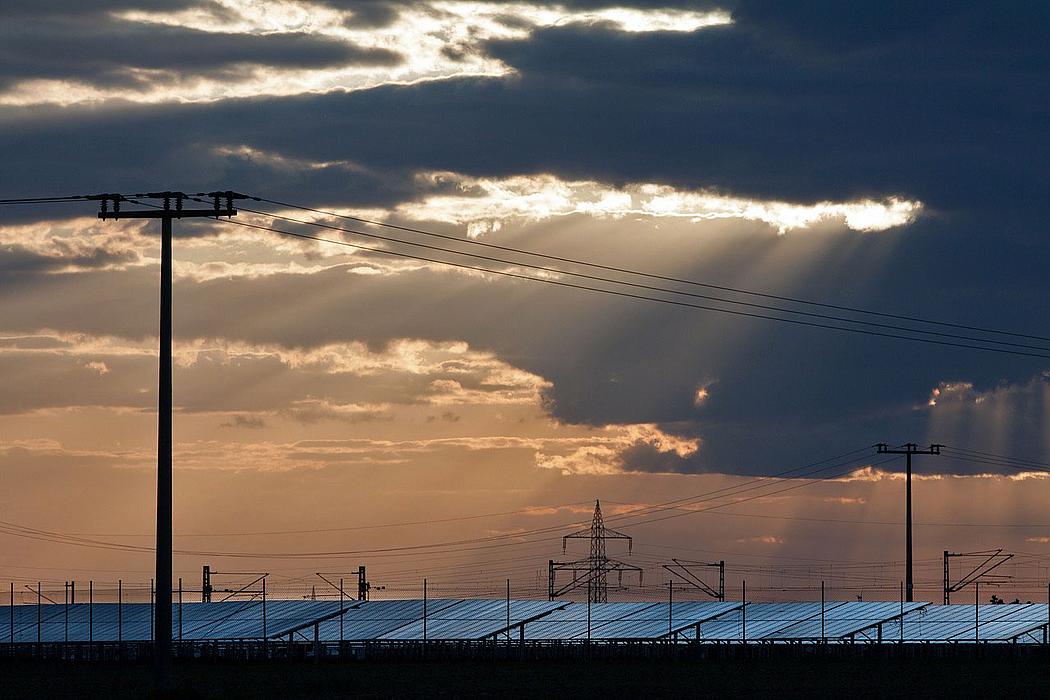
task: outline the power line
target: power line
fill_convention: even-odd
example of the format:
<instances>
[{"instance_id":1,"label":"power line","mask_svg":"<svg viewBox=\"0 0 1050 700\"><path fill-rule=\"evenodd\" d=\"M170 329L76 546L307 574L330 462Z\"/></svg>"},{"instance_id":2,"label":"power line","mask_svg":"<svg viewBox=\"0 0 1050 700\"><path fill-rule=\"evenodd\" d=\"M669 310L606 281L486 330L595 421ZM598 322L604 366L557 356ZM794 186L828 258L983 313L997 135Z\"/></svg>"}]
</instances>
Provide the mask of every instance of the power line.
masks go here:
<instances>
[{"instance_id":1,"label":"power line","mask_svg":"<svg viewBox=\"0 0 1050 700\"><path fill-rule=\"evenodd\" d=\"M1050 352L1050 348L1008 341L979 338L951 333L911 328L884 323L852 319L831 314L810 312L689 292L565 270L496 257L465 252L445 247L425 244L331 225L321 222L305 220L250 209L242 206L241 211L297 224L313 226L402 245L455 254L485 261L575 277L589 281L611 283L648 291L680 295L686 297L814 318L911 333L917 333L974 342L988 343Z\"/></svg>"},{"instance_id":2,"label":"power line","mask_svg":"<svg viewBox=\"0 0 1050 700\"><path fill-rule=\"evenodd\" d=\"M93 195L74 195L70 196L48 197L11 198L5 199L0 199L0 205L7 204L41 204L56 203L79 202L91 199Z\"/></svg>"},{"instance_id":3,"label":"power line","mask_svg":"<svg viewBox=\"0 0 1050 700\"><path fill-rule=\"evenodd\" d=\"M601 264L569 257L552 255L529 250L468 239L415 228L287 203L251 195L252 200L367 224L389 228L457 242L560 262L569 263L607 271L629 274L647 278L690 285L717 290L817 307L945 327L1038 340L1050 341L1048 337L928 319L920 317L876 311L862 308L819 302L786 296L752 291L738 288L652 273L621 267Z\"/></svg>"},{"instance_id":4,"label":"power line","mask_svg":"<svg viewBox=\"0 0 1050 700\"><path fill-rule=\"evenodd\" d=\"M559 510L589 503L589 500L564 504L531 506L517 510L442 518L351 526L280 530L192 533L174 534L178 538L246 537L251 536L271 536L330 533L393 528L438 524L525 514L534 514L537 509L552 509ZM147 533L65 533L72 536L95 537L153 537Z\"/></svg>"},{"instance_id":5,"label":"power line","mask_svg":"<svg viewBox=\"0 0 1050 700\"><path fill-rule=\"evenodd\" d=\"M527 268L599 282L735 305L914 334L929 335L966 341L962 343L848 327L703 305L541 278L370 247L240 222L230 222L237 225L268 230L281 234L428 262L459 267L481 272L582 290L703 310L825 329L997 353L1050 359L1050 348L1007 341L954 334L803 311L658 287L487 256L383 236L312 221L306 221L277 214L246 209L255 214L305 225L311 225L403 245L407 245L509 265ZM252 196L254 200L374 225L385 226L424 235L594 268L788 302L947 327L959 328L984 333L1050 341L1045 337L874 311L762 293L650 273L504 246L468 240L415 228L393 225ZM1 200L10 203L34 203L96 199L102 195L78 195L66 197ZM983 343L1042 351L1034 353L971 343ZM110 195L138 204L146 204L122 195ZM187 199L198 199L190 194Z\"/></svg>"},{"instance_id":6,"label":"power line","mask_svg":"<svg viewBox=\"0 0 1050 700\"><path fill-rule=\"evenodd\" d=\"M1020 471L1035 471L1050 472L1050 464L1042 462L992 453L947 446L943 446L944 450L957 458L969 461L999 466L1011 467Z\"/></svg>"},{"instance_id":7,"label":"power line","mask_svg":"<svg viewBox=\"0 0 1050 700\"><path fill-rule=\"evenodd\" d=\"M897 314L760 292L627 268L457 237L413 227L404 226L250 195L252 200L279 206L460 243L597 269L749 296L852 313L983 333L1050 342L1050 337L936 320L902 314ZM519 261L512 261L382 236L312 221L306 221L268 212L243 209L252 213L306 225L317 226L401 244L427 248L464 256L615 284L767 310L906 332L1045 351L1050 349L1026 344L919 329L771 306L756 303L697 294L541 266ZM37 197L0 199L1 204L70 202L97 199L102 195L70 195L58 197ZM869 332L868 334L959 347L1050 359L1050 355L1033 354L979 346L970 346L924 339ZM748 315L785 322L801 323L797 320L734 312L728 309L704 308L705 310ZM855 332L865 331L822 324L803 323L814 327ZM346 245L346 242L309 237L314 240ZM416 258L440 264L454 264L449 262ZM477 270L497 274L503 273L493 270ZM285 235L298 235L290 232L276 231ZM519 276L536 281L551 281ZM600 290L606 293L616 293L609 290ZM375 252L388 252L366 248ZM188 200L196 197L187 195Z\"/></svg>"},{"instance_id":8,"label":"power line","mask_svg":"<svg viewBox=\"0 0 1050 700\"><path fill-rule=\"evenodd\" d=\"M415 260L560 287L705 311L710 311L743 317L777 321L790 324L922 343L1020 356L1050 359L1050 354L1030 352L926 338L815 322L710 306L672 299L668 299L568 282L542 277L537 277L463 263L445 260L399 251L389 250L280 229L275 227L232 220L222 220L228 224L281 234L292 237L337 245L395 257ZM605 280L611 284L626 284L618 280ZM562 270L546 269L556 274L566 274ZM445 251L454 254L463 254L456 251ZM990 343L1002 341L981 341ZM859 323L855 321L843 320L847 322ZM907 332L925 332L911 330Z\"/></svg>"},{"instance_id":9,"label":"power line","mask_svg":"<svg viewBox=\"0 0 1050 700\"><path fill-rule=\"evenodd\" d=\"M307 552L272 552L268 553L184 550L175 550L176 554L198 556L217 556L262 559L317 559L367 554L377 556L393 553L450 553L491 549L495 547L531 545L543 540L522 540L525 536L547 534L555 530L562 530L562 525L493 536L407 546L354 550ZM30 539L80 546L145 553L153 552L153 548L76 537L0 521L0 532ZM814 484L826 479L816 479L801 484L701 510L692 510L660 518L631 523L633 525L649 523L736 504ZM714 493L722 492L724 497L754 490L763 486L742 487L751 482L719 490ZM808 471L808 476L855 463L857 458ZM639 509L639 511L660 512L653 508ZM803 468L796 468L787 472L797 472ZM723 494L730 489L735 490L732 494ZM631 514L621 514L621 519ZM514 539L509 543L501 540Z\"/></svg>"},{"instance_id":10,"label":"power line","mask_svg":"<svg viewBox=\"0 0 1050 700\"><path fill-rule=\"evenodd\" d=\"M530 545L539 540L519 540L527 534L545 534L557 528L541 528L535 530L478 538L472 538L455 541L372 549L289 553L285 552L260 553L246 552L175 550L175 554L199 556L219 556L262 559L317 559L367 554L374 556L397 552L401 553L428 551L432 553L458 552L491 549L496 547ZM153 548L76 538L8 523L0 522L0 531L27 537L31 539L45 539L50 536L60 543L110 549L115 548L127 551L151 552ZM817 479L768 493L759 494L726 504L722 504L701 510L693 510L647 521L641 521L632 525L645 524L728 506L811 485L826 479ZM810 475L843 466L843 464L836 464L811 472ZM26 529L30 534L11 532L9 528ZM761 487L755 486L737 492L749 491ZM497 542L513 537L513 542ZM441 551L440 547L455 547ZM845 464L850 464L858 461L854 459ZM826 478L835 478L837 474Z\"/></svg>"}]
</instances>

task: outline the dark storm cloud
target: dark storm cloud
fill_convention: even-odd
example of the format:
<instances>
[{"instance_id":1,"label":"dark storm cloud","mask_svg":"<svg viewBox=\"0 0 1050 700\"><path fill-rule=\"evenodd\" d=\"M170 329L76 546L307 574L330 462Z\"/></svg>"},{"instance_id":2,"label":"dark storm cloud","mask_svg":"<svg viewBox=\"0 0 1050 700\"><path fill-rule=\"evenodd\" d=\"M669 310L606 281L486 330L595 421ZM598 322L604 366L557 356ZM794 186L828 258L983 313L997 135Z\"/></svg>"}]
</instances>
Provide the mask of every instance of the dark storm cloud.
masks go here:
<instances>
[{"instance_id":1,"label":"dark storm cloud","mask_svg":"<svg viewBox=\"0 0 1050 700\"><path fill-rule=\"evenodd\" d=\"M1048 188L1046 9L1033 4L935 4L924 10L894 5L886 16L814 3L737 3L733 7L735 25L689 33L627 34L600 27L567 26L536 31L529 38L481 46L518 70L514 77L459 79L354 92L180 105L10 109L0 112L0 191L14 195L146 189L229 187L304 203L383 206L414 198L429 186L411 177L418 169L498 176L540 172L611 182L649 181L803 202L896 194L925 201L932 214L905 229L874 235L809 230L778 237L764 225L727 224L710 238L686 235L638 244L642 224L580 223L571 235L554 225L502 237L499 242L608 261L726 284L1047 335L1041 310L1047 297L1044 195ZM879 441L925 440L924 431L941 429L924 403L942 381L970 381L982 392L1004 381L1024 385L1047 363L743 321L512 283L494 283L436 271L371 279L336 271L184 285L179 295L179 333L301 345L357 339L376 345L404 336L467 341L554 382L548 404L558 419L588 424L656 422L675 434L703 439L697 457L680 459L637 446L623 460L637 470L767 472L812 461L814 445L828 447L820 456ZM140 337L153 332L155 280L151 271L133 270L117 275L7 275L0 290L6 326L16 330L49 326ZM697 385L714 380L709 397L699 408L692 403ZM267 160L227 147L241 146L284 158ZM96 313L101 296L112 313ZM294 163L337 163L312 169Z\"/></svg>"},{"instance_id":2,"label":"dark storm cloud","mask_svg":"<svg viewBox=\"0 0 1050 700\"><path fill-rule=\"evenodd\" d=\"M337 267L324 273L178 283L176 332L183 338L221 336L253 342L309 347L360 339L379 349L391 339L408 336L440 340L468 340L475 349L490 349L509 362L553 381L547 408L561 420L589 424L657 422L667 431L703 441L697 456L681 457L640 444L623 455L623 466L635 471L768 473L812 461L812 445L827 447L822 456L886 440L925 439L930 414L924 407L932 388L947 378L970 378L983 390L1005 378L1023 384L1041 364L854 336L809 331L585 295L523 283L487 281L435 270L391 276L348 275ZM910 308L891 293L897 272L879 268L857 275L865 262L885 255L884 247L923 260L922 251L905 244L907 233L860 237L848 233L783 237L726 226L722 239L705 236L706 256L684 256L689 239L663 240L648 233L645 255L637 251L638 225L615 228L596 222L552 249L560 253L600 245L611 259L621 259L632 250L640 267L733 283L748 278L751 258L765 259L774 269L800 264L798 281L820 298L837 298L845 288L860 298L882 300L881 308ZM154 331L155 272L135 269L115 275L8 276L0 296L9 329L45 327L144 338ZM336 401L395 402L425 395L427 379L365 382L289 370L272 359L230 364L203 357L180 380L179 402L187 410L271 410L298 396L332 396ZM922 302L948 315L956 305L995 307L979 290L966 291L945 274L931 286L945 285L944 301L928 296ZM1037 307L1043 291L1035 288L1012 297L1020 314ZM696 387L714 378L708 399L698 408L693 403ZM659 262L662 245L682 261L678 269ZM813 286L809 269L836 268ZM143 361L140 383L147 383L154 366ZM965 434L965 421L958 421L952 435ZM737 255L719 253L732 244L741 249ZM919 286L901 287L900 294L915 294ZM106 315L92 313L105 300ZM463 379L459 369L448 378Z\"/></svg>"},{"instance_id":3,"label":"dark storm cloud","mask_svg":"<svg viewBox=\"0 0 1050 700\"><path fill-rule=\"evenodd\" d=\"M423 4L412 0L312 0L312 4L350 12L346 25L353 27L382 27L391 25L403 9L413 6L418 9ZM644 1L632 2L621 0L572 0L562 1L536 0L527 4L543 6L552 5L574 11L590 11L602 9L627 7L641 9L688 9L696 11L722 9L726 3L688 1L684 0L648 2ZM527 19L523 21L509 12L506 16L508 25L529 26ZM439 14L440 10L430 8L430 13Z\"/></svg>"},{"instance_id":4,"label":"dark storm cloud","mask_svg":"<svg viewBox=\"0 0 1050 700\"><path fill-rule=\"evenodd\" d=\"M103 248L92 248L88 250L75 249L60 242L56 242L58 254L48 255L35 252L18 245L0 244L0 273L10 274L19 273L44 273L73 268L88 269L133 262L139 258L136 252L128 250L114 250Z\"/></svg>"},{"instance_id":5,"label":"dark storm cloud","mask_svg":"<svg viewBox=\"0 0 1050 700\"><path fill-rule=\"evenodd\" d=\"M488 51L523 72L522 88L549 90L561 101L563 88L586 95L580 121L598 129L576 135L585 141L613 137L598 125L597 113L604 112L610 129L621 128L624 147L609 151L625 160L618 169L627 177L645 176L644 163L653 163L665 177L769 197L803 200L897 193L920 197L936 206L971 208L988 204L1017 209L1018 199L1033 197L1047 185L1046 171L1025 153L1048 150L1039 105L1050 97L1045 77L1050 61L1046 38L1029 29L1020 35L969 41L982 25L939 27L922 41L898 42L864 51L838 53L764 40L764 29L740 24L685 34L630 34L577 26L535 31L528 41L491 42ZM610 97L614 93L626 101L618 106Z\"/></svg>"},{"instance_id":6,"label":"dark storm cloud","mask_svg":"<svg viewBox=\"0 0 1050 700\"><path fill-rule=\"evenodd\" d=\"M119 21L84 25L78 22L58 21L26 24L11 22L0 25L0 88L29 79L58 79L87 84L142 89L156 87L157 74L135 74L135 70L159 72L162 79L208 76L236 79L246 70L262 67L295 68L316 68L352 65L393 65L401 60L399 55L389 50L359 47L344 41L304 33L246 34L214 33L185 28L160 26Z\"/></svg>"},{"instance_id":7,"label":"dark storm cloud","mask_svg":"<svg viewBox=\"0 0 1050 700\"><path fill-rule=\"evenodd\" d=\"M9 122L2 146L19 173L18 184L100 188L93 160L65 158L71 145L86 155L105 153L111 186L142 182L140 144L150 143L156 169L172 180L187 172L214 174L214 180L324 201L377 205L411 195L411 188L387 186L417 168L497 175L539 171L611 181L656 181L694 187L714 187L745 195L803 201L897 194L920 198L937 210L984 208L999 218L1018 215L1050 185L1040 164L1047 149L1040 104L1047 102L1045 48L1030 45L1031 60L1016 66L1015 55L988 39L974 50L963 39L975 30L957 23L924 40L845 55L822 54L762 40L762 32L745 24L687 33L631 34L578 26L540 30L526 40L490 43L488 50L521 71L518 78L453 80L356 92L219 102L211 104L115 109L77 114L41 108L27 120ZM216 157L207 147L233 143L317 162L347 160L365 168L364 176L339 179L300 169L274 178L273 169L235 156ZM76 160L56 183L55 165ZM32 177L46 166L49 179Z\"/></svg>"},{"instance_id":8,"label":"dark storm cloud","mask_svg":"<svg viewBox=\"0 0 1050 700\"><path fill-rule=\"evenodd\" d=\"M83 17L93 15L100 17L114 13L132 10L176 11L192 8L202 8L217 12L222 6L209 0L5 0L3 10L5 17L17 19L60 17Z\"/></svg>"}]
</instances>

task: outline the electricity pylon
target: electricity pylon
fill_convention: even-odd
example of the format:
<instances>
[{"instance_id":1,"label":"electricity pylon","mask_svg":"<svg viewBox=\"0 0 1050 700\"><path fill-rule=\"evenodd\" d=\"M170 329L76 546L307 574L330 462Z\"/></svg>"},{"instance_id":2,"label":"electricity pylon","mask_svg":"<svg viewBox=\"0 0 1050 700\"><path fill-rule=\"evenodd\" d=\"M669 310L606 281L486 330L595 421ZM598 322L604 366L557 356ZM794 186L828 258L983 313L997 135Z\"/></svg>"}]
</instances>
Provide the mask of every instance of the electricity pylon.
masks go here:
<instances>
[{"instance_id":1,"label":"electricity pylon","mask_svg":"<svg viewBox=\"0 0 1050 700\"><path fill-rule=\"evenodd\" d=\"M618 574L618 585L622 585L623 571L637 572L639 576L639 585L641 585L642 568L607 557L606 539L619 539L628 541L628 554L632 548L632 537L605 526L600 506L600 501L596 500L591 526L563 537L563 553L567 548L567 540L572 539L588 539L590 543L590 553L587 559L568 562L549 561L548 593L550 601L572 590L586 586L589 603L608 603L608 573L614 571ZM555 585L555 571L573 571L573 581L559 589ZM580 573L584 574L583 580L579 578Z\"/></svg>"}]
</instances>

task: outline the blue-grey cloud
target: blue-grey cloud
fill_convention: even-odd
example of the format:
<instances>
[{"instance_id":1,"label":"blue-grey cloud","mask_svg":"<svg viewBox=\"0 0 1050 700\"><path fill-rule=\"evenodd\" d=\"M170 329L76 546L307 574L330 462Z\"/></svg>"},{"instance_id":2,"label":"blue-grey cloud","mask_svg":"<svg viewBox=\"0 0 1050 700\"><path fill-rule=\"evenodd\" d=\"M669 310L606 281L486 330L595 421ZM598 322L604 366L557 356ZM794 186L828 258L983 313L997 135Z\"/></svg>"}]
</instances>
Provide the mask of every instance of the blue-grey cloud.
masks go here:
<instances>
[{"instance_id":1,"label":"blue-grey cloud","mask_svg":"<svg viewBox=\"0 0 1050 700\"><path fill-rule=\"evenodd\" d=\"M120 86L128 90L139 90L155 87L158 81L203 76L236 80L252 70L264 67L304 69L356 65L395 65L402 59L397 53L386 49L360 47L346 41L304 33L236 34L118 21L84 25L80 20L0 24L0 88L22 81L36 79L56 79L91 85Z\"/></svg>"},{"instance_id":2,"label":"blue-grey cloud","mask_svg":"<svg viewBox=\"0 0 1050 700\"><path fill-rule=\"evenodd\" d=\"M506 78L465 78L360 91L233 100L204 104L0 109L0 191L12 195L148 189L229 187L307 203L386 207L418 196L426 185L413 178L418 170L452 170L479 176L545 172L612 183L647 181L801 202L897 194L925 201L930 215L905 229L864 236L837 230L779 237L765 226L738 223L696 241L679 236L666 256L636 223L579 222L573 236L541 236L550 252L621 262L697 279L1047 335L1042 311L1048 291L1043 196L1047 189L1048 29L1042 6L1022 2L1006 8L968 3L856 13L821 3L768 3L734 2L734 25L686 34L633 35L598 26L566 26L535 31L527 38L476 46L517 70ZM932 388L945 381L967 381L983 392L1003 381L1021 386L1047 366L1045 362L756 323L510 283L501 285L428 271L388 279L333 272L192 283L180 291L180 333L302 345L357 339L379 346L397 336L466 341L553 381L549 409L561 420L589 424L655 422L674 433L703 440L697 456L681 459L639 448L623 458L639 470L764 472L806 461L816 445L833 452L879 441L916 440L941 428L924 405ZM0 298L10 328L49 327L141 336L153 332L153 272L55 274L25 269L5 276ZM504 234L510 243L535 248L540 233L530 229ZM716 380L701 407L693 403L697 383ZM102 293L114 307L104 316L93 312ZM756 271L784 270L784 278L768 279ZM214 300L237 300L235 315Z\"/></svg>"}]
</instances>

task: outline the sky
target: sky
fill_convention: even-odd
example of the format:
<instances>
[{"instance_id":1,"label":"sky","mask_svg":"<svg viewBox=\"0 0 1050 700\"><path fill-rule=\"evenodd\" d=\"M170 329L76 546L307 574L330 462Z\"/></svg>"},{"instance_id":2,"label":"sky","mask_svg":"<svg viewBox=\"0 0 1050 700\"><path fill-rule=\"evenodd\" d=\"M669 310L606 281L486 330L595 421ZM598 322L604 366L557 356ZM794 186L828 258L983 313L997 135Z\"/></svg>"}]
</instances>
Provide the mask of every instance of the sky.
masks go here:
<instances>
[{"instance_id":1,"label":"sky","mask_svg":"<svg viewBox=\"0 0 1050 700\"><path fill-rule=\"evenodd\" d=\"M560 537L585 525L598 498L610 525L635 537L632 554L613 542L609 552L646 570L613 597L658 596L670 560L727 561L727 586L773 599L818 597L824 579L838 598L896 598L903 573L903 460L875 455L875 443L946 444L944 455L915 458L917 595L940 600L941 551L1014 551L1006 597L1044 596L1049 575L1050 343L1045 212L1050 9L1038 2L692 2L403 2L399 0L6 0L0 12L0 198L229 189L251 194L233 223L191 219L175 223L174 426L176 574L197 585L200 569L266 571L293 596L366 563L380 595L418 595L423 576L448 595L501 593L508 577L523 596L544 594L548 560L585 557L587 543ZM66 580L147 581L154 508L159 240L156 222L98 221L92 202L0 207L0 579L58 587ZM725 313L725 309L827 324L818 317L775 313L742 302L828 315L860 308L898 317L849 314L863 334ZM959 336L997 339L1012 354L952 346ZM472 252L487 261L365 237L361 233ZM280 235L273 228L358 246ZM528 258L507 247L561 258Z\"/></svg>"}]
</instances>

